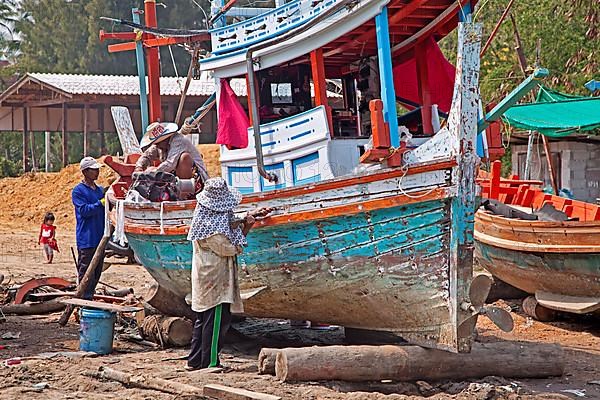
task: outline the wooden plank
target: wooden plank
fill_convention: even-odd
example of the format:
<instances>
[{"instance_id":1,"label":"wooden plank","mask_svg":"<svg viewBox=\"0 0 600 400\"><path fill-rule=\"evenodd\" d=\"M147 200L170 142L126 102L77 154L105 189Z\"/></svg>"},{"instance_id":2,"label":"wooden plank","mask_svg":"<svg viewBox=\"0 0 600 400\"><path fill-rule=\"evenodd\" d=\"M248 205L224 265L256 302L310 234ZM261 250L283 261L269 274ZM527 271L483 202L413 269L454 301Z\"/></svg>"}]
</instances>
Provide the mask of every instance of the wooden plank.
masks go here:
<instances>
[{"instance_id":1,"label":"wooden plank","mask_svg":"<svg viewBox=\"0 0 600 400\"><path fill-rule=\"evenodd\" d=\"M87 102L85 105L84 103L84 108L82 117L83 121L82 120L83 126L83 155L84 157L89 155L89 137L88 139L89 131L89 105Z\"/></svg>"},{"instance_id":2,"label":"wooden plank","mask_svg":"<svg viewBox=\"0 0 600 400\"><path fill-rule=\"evenodd\" d=\"M66 167L68 163L68 148L67 115L67 104L63 102L62 107L62 121L61 125L62 131L62 161L63 167Z\"/></svg>"},{"instance_id":3,"label":"wooden plank","mask_svg":"<svg viewBox=\"0 0 600 400\"><path fill-rule=\"evenodd\" d=\"M429 74L426 51L427 49L425 43L420 43L415 46L415 56L417 71L417 82L419 99L421 104L421 115L423 134L428 135L432 135L435 133L432 123L432 95L429 80Z\"/></svg>"},{"instance_id":4,"label":"wooden plank","mask_svg":"<svg viewBox=\"0 0 600 400\"><path fill-rule=\"evenodd\" d=\"M323 49L316 49L310 53L311 66L315 95L315 106L323 105L326 111L328 124L329 124L329 130L331 133L331 137L333 137L333 126L331 109L328 103L326 87L327 83L326 82L325 72L323 56Z\"/></svg>"},{"instance_id":5,"label":"wooden plank","mask_svg":"<svg viewBox=\"0 0 600 400\"><path fill-rule=\"evenodd\" d=\"M28 294L27 296L35 299L43 299L53 297L60 297L64 296L68 297L72 297L77 294L73 291L54 291L56 292L32 293ZM93 298L96 300L100 300L104 302L111 302L109 303L118 302L123 302L125 299L125 297L112 296L108 295L102 295L94 294Z\"/></svg>"},{"instance_id":6,"label":"wooden plank","mask_svg":"<svg viewBox=\"0 0 600 400\"><path fill-rule=\"evenodd\" d=\"M600 297L588 297L570 296L540 291L536 291L535 297L539 304L545 307L555 310L579 314L590 313L600 309Z\"/></svg>"},{"instance_id":7,"label":"wooden plank","mask_svg":"<svg viewBox=\"0 0 600 400\"><path fill-rule=\"evenodd\" d=\"M129 111L126 107L118 106L111 107L111 112L113 119L119 138L122 149L125 155L129 154L142 153L140 145L135 133L129 112Z\"/></svg>"},{"instance_id":8,"label":"wooden plank","mask_svg":"<svg viewBox=\"0 0 600 400\"><path fill-rule=\"evenodd\" d=\"M281 397L257 392L253 392L248 390L235 388L217 384L208 384L203 387L203 395L222 400L281 400Z\"/></svg>"},{"instance_id":9,"label":"wooden plank","mask_svg":"<svg viewBox=\"0 0 600 400\"><path fill-rule=\"evenodd\" d=\"M143 307L123 306L94 301L74 298L75 299L63 299L61 302L65 304L68 304L76 306L84 307L116 312L137 312L143 310Z\"/></svg>"},{"instance_id":10,"label":"wooden plank","mask_svg":"<svg viewBox=\"0 0 600 400\"><path fill-rule=\"evenodd\" d=\"M29 172L29 142L28 119L28 108L23 107L23 122L22 145L22 149L23 151L22 156L22 160L23 172Z\"/></svg>"}]
</instances>

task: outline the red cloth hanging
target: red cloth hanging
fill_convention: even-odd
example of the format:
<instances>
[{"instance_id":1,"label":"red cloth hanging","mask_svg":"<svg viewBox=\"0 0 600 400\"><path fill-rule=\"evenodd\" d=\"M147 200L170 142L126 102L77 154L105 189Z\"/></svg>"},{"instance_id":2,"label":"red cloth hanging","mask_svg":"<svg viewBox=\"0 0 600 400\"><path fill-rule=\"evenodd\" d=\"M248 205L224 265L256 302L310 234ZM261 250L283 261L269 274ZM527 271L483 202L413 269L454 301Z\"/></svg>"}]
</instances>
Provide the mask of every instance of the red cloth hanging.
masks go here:
<instances>
[{"instance_id":1,"label":"red cloth hanging","mask_svg":"<svg viewBox=\"0 0 600 400\"><path fill-rule=\"evenodd\" d=\"M432 104L437 104L439 109L443 112L448 113L450 109L452 99L455 75L455 67L449 62L445 58L439 47L433 38L429 37L424 43L428 68L428 79L430 88ZM393 68L394 85L396 96L421 105L418 89L416 63L416 59L413 58Z\"/></svg>"},{"instance_id":2,"label":"red cloth hanging","mask_svg":"<svg viewBox=\"0 0 600 400\"><path fill-rule=\"evenodd\" d=\"M246 112L238 100L236 95L225 78L220 80L221 87L218 110L218 122L216 143L226 145L229 149L240 148L246 148L248 145L248 134L247 130L250 125Z\"/></svg>"}]
</instances>

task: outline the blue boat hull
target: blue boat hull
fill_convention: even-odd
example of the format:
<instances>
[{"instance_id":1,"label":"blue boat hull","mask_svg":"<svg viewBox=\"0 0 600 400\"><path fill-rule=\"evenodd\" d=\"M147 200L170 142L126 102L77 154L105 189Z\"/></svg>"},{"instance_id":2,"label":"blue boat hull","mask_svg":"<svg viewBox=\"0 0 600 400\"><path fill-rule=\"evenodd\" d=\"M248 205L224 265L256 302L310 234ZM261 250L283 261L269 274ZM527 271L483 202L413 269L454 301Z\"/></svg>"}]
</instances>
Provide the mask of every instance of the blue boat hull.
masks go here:
<instances>
[{"instance_id":1,"label":"blue boat hull","mask_svg":"<svg viewBox=\"0 0 600 400\"><path fill-rule=\"evenodd\" d=\"M448 200L437 200L308 222L291 223L283 228L278 226L253 229L248 238L249 245L238 259L242 291L258 290L257 294L244 301L246 313L254 316L312 320L361 328L423 332L425 325L433 334L449 321L448 275L449 263L447 250L449 244L450 206ZM184 235L141 235L129 233L127 239L144 266L161 286L184 298L191 290L190 277L192 250Z\"/></svg>"}]
</instances>

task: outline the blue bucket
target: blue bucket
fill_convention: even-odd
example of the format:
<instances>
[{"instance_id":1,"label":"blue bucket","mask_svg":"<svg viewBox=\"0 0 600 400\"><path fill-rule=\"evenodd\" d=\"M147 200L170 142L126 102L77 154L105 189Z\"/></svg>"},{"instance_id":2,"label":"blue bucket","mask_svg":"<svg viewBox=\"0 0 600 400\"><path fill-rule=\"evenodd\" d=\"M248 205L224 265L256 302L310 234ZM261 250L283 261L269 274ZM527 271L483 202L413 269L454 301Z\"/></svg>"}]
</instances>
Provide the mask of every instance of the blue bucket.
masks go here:
<instances>
[{"instance_id":1,"label":"blue bucket","mask_svg":"<svg viewBox=\"0 0 600 400\"><path fill-rule=\"evenodd\" d=\"M92 352L103 355L112 353L115 316L113 312L102 310L82 308L80 315L80 350Z\"/></svg>"}]
</instances>

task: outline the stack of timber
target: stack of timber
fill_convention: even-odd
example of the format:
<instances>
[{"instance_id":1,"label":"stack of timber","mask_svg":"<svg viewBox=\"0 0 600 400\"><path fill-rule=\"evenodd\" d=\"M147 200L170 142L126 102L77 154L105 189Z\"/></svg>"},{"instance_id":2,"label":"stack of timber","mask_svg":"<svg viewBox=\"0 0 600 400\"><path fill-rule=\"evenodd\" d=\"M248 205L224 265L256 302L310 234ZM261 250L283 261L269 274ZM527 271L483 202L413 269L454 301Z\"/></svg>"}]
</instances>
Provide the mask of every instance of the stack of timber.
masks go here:
<instances>
[{"instance_id":1,"label":"stack of timber","mask_svg":"<svg viewBox=\"0 0 600 400\"><path fill-rule=\"evenodd\" d=\"M542 320L551 320L556 313L548 310L580 314L596 312L600 309L600 206L544 193L539 187L543 182L519 180L517 176L507 179L500 178L500 162L494 162L489 177L481 179L482 197L489 199L493 212L481 208L475 215L475 258L477 263L501 280L532 295L524 304L525 311L533 317Z\"/></svg>"}]
</instances>

